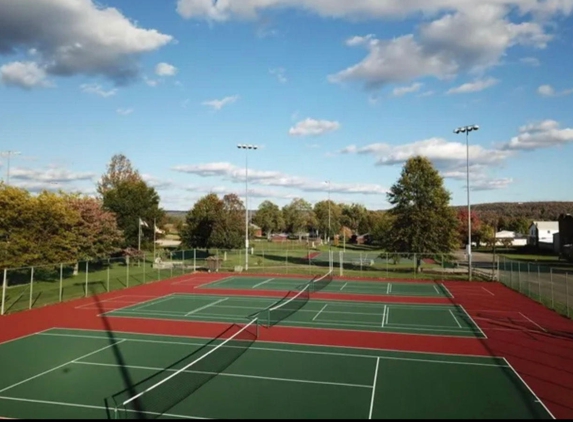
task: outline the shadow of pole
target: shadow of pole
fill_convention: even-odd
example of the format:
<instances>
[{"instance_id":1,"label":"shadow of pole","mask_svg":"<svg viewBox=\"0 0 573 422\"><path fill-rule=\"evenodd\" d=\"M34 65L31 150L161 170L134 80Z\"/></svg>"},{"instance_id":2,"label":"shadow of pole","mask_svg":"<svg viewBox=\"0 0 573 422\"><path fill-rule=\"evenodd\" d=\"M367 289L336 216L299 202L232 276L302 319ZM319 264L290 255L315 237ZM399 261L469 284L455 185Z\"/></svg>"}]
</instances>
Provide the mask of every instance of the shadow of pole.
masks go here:
<instances>
[{"instance_id":1,"label":"shadow of pole","mask_svg":"<svg viewBox=\"0 0 573 422\"><path fill-rule=\"evenodd\" d=\"M125 360L121 351L117 345L118 341L113 332L108 318L105 314L105 311L96 293L95 295L93 289L90 285L90 291L93 295L92 297L96 305L99 314L104 324L105 332L107 336L118 367L125 387L125 391L128 391L130 396L134 397L137 393L134 387L134 384L127 368ZM119 415L116 415L117 403L110 403L109 398L104 398L108 419L115 419ZM137 415L143 419L145 414L137 398L133 403ZM110 405L112 405L112 410L110 410Z\"/></svg>"}]
</instances>

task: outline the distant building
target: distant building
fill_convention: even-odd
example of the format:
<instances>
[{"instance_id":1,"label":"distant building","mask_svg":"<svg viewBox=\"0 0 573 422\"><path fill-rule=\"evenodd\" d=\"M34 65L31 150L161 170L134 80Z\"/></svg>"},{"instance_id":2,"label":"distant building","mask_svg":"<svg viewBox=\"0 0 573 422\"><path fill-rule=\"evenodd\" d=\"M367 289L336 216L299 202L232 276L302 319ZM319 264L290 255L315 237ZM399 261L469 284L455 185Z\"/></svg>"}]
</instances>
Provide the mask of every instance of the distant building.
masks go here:
<instances>
[{"instance_id":1,"label":"distant building","mask_svg":"<svg viewBox=\"0 0 573 422\"><path fill-rule=\"evenodd\" d=\"M510 246L523 246L527 244L527 237L519 233L512 231L508 231L504 230L496 233L496 246L500 246L504 245L504 243L508 242L508 238L511 241Z\"/></svg>"},{"instance_id":2,"label":"distant building","mask_svg":"<svg viewBox=\"0 0 573 422\"><path fill-rule=\"evenodd\" d=\"M528 235L527 244L542 249L554 250L554 234L559 232L559 223L556 221L534 221L530 226Z\"/></svg>"}]
</instances>

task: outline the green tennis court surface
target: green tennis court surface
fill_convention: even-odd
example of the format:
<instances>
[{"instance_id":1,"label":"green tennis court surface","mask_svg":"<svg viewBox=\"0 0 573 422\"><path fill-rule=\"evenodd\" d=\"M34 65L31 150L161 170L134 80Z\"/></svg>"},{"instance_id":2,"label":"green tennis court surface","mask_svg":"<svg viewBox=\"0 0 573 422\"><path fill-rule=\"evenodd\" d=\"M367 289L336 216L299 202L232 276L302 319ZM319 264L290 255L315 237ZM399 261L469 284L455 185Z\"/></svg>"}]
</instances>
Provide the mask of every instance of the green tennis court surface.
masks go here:
<instances>
[{"instance_id":1,"label":"green tennis court surface","mask_svg":"<svg viewBox=\"0 0 573 422\"><path fill-rule=\"evenodd\" d=\"M503 358L410 353L375 350L254 342L247 348L236 342L223 344L220 348L204 339L60 329L54 329L0 345L0 361L4 364L0 384L0 416L10 418L48 418L103 419L116 416L134 418L132 410L113 412L118 397L136 397L118 393L131 386L136 394L143 392L140 381L161 373L163 380L172 377L147 393L139 396L140 410L146 417L177 418L225 418L234 419L267 418L373 419L392 418L488 418L551 419L550 414ZM189 391L190 382L195 390L174 405L172 399L180 391ZM208 363L189 366L190 358ZM233 360L228 359L224 353L232 353ZM221 371L223 360L228 363Z\"/></svg>"},{"instance_id":2,"label":"green tennis court surface","mask_svg":"<svg viewBox=\"0 0 573 422\"><path fill-rule=\"evenodd\" d=\"M311 299L305 303L296 304L287 310L294 312L278 323L283 326L387 332L442 335L485 338L483 333L461 306L451 305L423 305L371 303L346 301L331 301ZM108 316L217 322L243 323L248 316L271 306L277 302L278 298L210 295L174 294L104 313ZM259 317L264 325L266 316L263 311Z\"/></svg>"},{"instance_id":3,"label":"green tennis court surface","mask_svg":"<svg viewBox=\"0 0 573 422\"><path fill-rule=\"evenodd\" d=\"M453 297L444 285L439 283L406 283L392 282L354 281L337 279L332 281L321 292L352 294L379 295L408 296L437 297ZM299 278L264 277L232 276L208 283L196 288L248 289L281 290L290 290L311 281Z\"/></svg>"}]
</instances>

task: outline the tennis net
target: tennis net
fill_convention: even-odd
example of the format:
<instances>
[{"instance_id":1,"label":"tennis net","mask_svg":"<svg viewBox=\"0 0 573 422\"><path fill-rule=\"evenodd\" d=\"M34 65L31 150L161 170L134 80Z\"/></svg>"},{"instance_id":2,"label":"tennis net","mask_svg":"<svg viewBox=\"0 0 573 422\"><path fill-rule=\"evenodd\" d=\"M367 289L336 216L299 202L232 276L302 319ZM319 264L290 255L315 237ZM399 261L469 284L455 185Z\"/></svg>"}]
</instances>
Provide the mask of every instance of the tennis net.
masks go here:
<instances>
[{"instance_id":1,"label":"tennis net","mask_svg":"<svg viewBox=\"0 0 573 422\"><path fill-rule=\"evenodd\" d=\"M330 271L328 273L318 278L313 279L309 284L311 285L311 291L314 292L318 292L328 286L333 279L333 273L334 272Z\"/></svg>"},{"instance_id":2,"label":"tennis net","mask_svg":"<svg viewBox=\"0 0 573 422\"><path fill-rule=\"evenodd\" d=\"M310 298L310 284L306 284L301 287L300 285L296 290L290 291L281 299L265 309L257 312L250 316L258 315L261 325L265 325L267 328L272 327L303 307L307 303Z\"/></svg>"},{"instance_id":3,"label":"tennis net","mask_svg":"<svg viewBox=\"0 0 573 422\"><path fill-rule=\"evenodd\" d=\"M152 376L145 379L129 389L113 396L115 404L114 415L115 419L154 419L163 415L176 405L226 369L234 362L254 343L258 336L258 320L254 319L244 326L233 324L218 336L196 350L175 363Z\"/></svg>"}]
</instances>

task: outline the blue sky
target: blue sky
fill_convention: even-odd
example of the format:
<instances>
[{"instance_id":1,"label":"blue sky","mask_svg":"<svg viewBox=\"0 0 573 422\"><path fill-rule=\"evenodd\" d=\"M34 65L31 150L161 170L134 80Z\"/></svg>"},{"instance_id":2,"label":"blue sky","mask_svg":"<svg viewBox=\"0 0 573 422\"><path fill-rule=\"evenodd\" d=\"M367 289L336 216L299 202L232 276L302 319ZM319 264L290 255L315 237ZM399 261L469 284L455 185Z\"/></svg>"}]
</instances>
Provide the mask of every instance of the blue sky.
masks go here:
<instances>
[{"instance_id":1,"label":"blue sky","mask_svg":"<svg viewBox=\"0 0 573 422\"><path fill-rule=\"evenodd\" d=\"M398 179L404 161L418 153L429 157L440 171L456 205L466 204L466 136L453 134L455 127L478 124L481 130L470 134L470 182L472 202L570 200L571 158L573 154L573 17L573 0L550 2L535 0L427 0L420 2L369 0L351 2L346 0L181 0L177 1L85 0L0 0L0 151L20 151L10 159L10 183L36 192L42 189L93 192L113 153L124 153L160 195L164 209L188 210L198 198L209 192L244 194L245 154L236 144L257 144L260 149L249 152L250 209L267 199L282 206L299 196L313 203L329 197L338 202L361 203L372 209L388 209L385 192ZM1 176L6 179L7 157L2 157Z\"/></svg>"}]
</instances>

